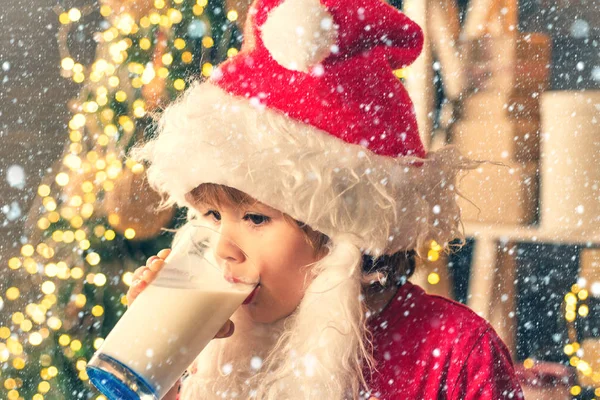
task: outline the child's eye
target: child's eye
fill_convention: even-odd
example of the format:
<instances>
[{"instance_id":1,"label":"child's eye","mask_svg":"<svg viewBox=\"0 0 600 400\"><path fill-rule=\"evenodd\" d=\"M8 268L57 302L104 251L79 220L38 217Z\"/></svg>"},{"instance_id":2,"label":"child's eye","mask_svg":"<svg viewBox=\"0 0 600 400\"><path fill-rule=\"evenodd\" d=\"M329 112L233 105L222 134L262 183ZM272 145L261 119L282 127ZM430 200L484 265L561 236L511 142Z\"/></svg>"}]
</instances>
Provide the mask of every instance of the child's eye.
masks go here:
<instances>
[{"instance_id":1,"label":"child's eye","mask_svg":"<svg viewBox=\"0 0 600 400\"><path fill-rule=\"evenodd\" d=\"M221 216L219 212L214 210L208 210L204 215L205 217L209 217L212 216L215 221L219 221L221 220Z\"/></svg>"},{"instance_id":2,"label":"child's eye","mask_svg":"<svg viewBox=\"0 0 600 400\"><path fill-rule=\"evenodd\" d=\"M269 222L270 218L266 216L258 214L246 214L244 217L245 220L249 221L253 224L259 226L259 225L263 225Z\"/></svg>"}]
</instances>

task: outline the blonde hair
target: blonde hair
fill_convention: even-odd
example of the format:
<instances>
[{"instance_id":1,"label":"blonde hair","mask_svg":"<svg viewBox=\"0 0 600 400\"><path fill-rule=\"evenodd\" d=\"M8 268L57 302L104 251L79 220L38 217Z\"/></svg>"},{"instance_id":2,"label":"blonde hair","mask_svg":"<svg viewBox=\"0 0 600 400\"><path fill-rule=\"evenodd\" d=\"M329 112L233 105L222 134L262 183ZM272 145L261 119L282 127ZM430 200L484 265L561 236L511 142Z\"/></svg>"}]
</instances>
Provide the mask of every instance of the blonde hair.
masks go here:
<instances>
[{"instance_id":1,"label":"blonde hair","mask_svg":"<svg viewBox=\"0 0 600 400\"><path fill-rule=\"evenodd\" d=\"M224 205L235 207L251 206L259 202L247 194L234 188L222 185L210 183L205 183L200 185L186 195L186 198L190 203L199 202L212 206L217 207ZM315 255L320 256L325 255L329 241L329 237L321 232L314 230L309 226L301 222L282 212L284 218L290 225L297 226L302 232L306 241L315 250Z\"/></svg>"}]
</instances>

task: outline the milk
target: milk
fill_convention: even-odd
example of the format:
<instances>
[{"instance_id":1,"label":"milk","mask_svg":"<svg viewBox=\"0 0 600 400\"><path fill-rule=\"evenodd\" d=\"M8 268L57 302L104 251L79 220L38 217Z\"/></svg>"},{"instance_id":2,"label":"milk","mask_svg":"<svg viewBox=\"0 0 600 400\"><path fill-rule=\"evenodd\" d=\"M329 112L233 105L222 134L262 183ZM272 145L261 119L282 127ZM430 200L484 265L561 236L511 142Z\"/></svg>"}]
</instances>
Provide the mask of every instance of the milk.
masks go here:
<instances>
[{"instance_id":1,"label":"milk","mask_svg":"<svg viewBox=\"0 0 600 400\"><path fill-rule=\"evenodd\" d=\"M160 382L162 387L155 387L161 397L175 384L182 374L240 305L253 289L251 285L246 285L218 290L207 288L196 289L182 288L172 288L151 284L142 292L112 331L99 351L116 359L132 369L152 384ZM118 337L118 340L111 340L112 336Z\"/></svg>"},{"instance_id":2,"label":"milk","mask_svg":"<svg viewBox=\"0 0 600 400\"><path fill-rule=\"evenodd\" d=\"M91 382L111 400L137 400L141 398L160 399L177 381L202 350L255 288L259 278L258 271L249 260L234 264L225 259L217 258L212 250L221 238L214 231L191 227L186 230L165 261L165 265L156 278L135 300L113 329L89 363L87 369ZM228 246L236 245L230 241Z\"/></svg>"}]
</instances>

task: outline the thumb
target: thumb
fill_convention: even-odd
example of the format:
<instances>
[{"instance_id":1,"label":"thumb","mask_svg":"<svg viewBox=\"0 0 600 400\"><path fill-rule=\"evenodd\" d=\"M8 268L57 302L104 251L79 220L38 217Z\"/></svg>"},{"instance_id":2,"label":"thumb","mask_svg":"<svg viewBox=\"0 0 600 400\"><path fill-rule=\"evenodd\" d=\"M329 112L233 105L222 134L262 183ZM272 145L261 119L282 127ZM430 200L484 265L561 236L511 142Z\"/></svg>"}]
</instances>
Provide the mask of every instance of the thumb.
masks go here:
<instances>
[{"instance_id":1,"label":"thumb","mask_svg":"<svg viewBox=\"0 0 600 400\"><path fill-rule=\"evenodd\" d=\"M215 336L215 338L225 338L229 337L234 333L235 327L234 323L230 320L228 320L219 331Z\"/></svg>"}]
</instances>

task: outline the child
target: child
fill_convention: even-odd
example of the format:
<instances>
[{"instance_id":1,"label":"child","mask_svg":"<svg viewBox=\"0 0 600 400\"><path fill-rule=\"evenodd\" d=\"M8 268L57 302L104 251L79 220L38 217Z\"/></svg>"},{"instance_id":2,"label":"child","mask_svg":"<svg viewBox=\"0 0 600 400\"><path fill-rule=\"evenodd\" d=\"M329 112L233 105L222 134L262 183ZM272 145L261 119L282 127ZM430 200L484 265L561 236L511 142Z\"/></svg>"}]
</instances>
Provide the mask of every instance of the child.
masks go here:
<instances>
[{"instance_id":1,"label":"child","mask_svg":"<svg viewBox=\"0 0 600 400\"><path fill-rule=\"evenodd\" d=\"M249 303L239 308L219 334L196 359L181 387L181 400L228 398L291 399L522 399L507 350L489 325L463 306L428 294L406 281L414 267L415 252L422 256L433 240L447 247L450 240L461 238L460 219L453 182L458 171L475 167L451 147L427 155L420 140L412 102L392 70L410 65L420 53L423 40L421 29L403 14L380 0L258 0L250 8L242 51L217 68L208 82L192 85L181 99L166 109L161 117L158 136L134 154L139 159L149 161L148 180L172 202L188 207L190 218L211 222L223 237L215 251L219 256L241 265L251 260L260 269L261 285ZM164 260L164 252L135 273L150 282ZM129 296L133 300L146 283L136 283ZM243 251L227 244L229 239L239 244Z\"/></svg>"}]
</instances>

